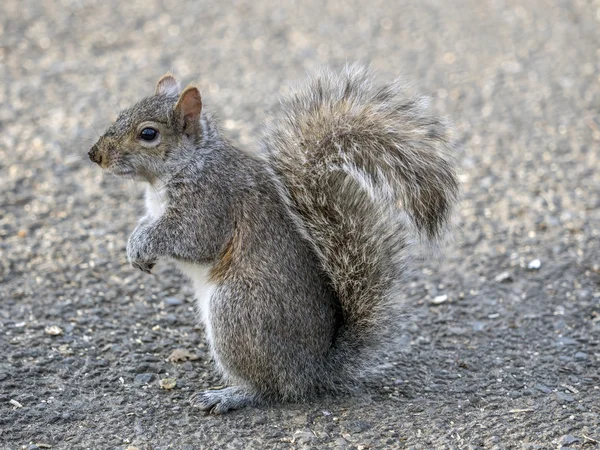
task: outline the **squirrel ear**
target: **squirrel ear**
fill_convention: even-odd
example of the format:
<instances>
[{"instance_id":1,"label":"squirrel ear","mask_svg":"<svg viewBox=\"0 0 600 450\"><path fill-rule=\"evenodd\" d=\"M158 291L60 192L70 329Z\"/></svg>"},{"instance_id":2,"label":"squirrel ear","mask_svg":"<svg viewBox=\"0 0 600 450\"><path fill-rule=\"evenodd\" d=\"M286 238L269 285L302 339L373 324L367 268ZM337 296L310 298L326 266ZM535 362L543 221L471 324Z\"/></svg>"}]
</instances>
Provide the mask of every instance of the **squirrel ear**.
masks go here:
<instances>
[{"instance_id":1,"label":"squirrel ear","mask_svg":"<svg viewBox=\"0 0 600 450\"><path fill-rule=\"evenodd\" d=\"M172 74L167 73L158 80L156 88L155 95L160 95L175 96L180 94L180 88L178 83Z\"/></svg>"},{"instance_id":2,"label":"squirrel ear","mask_svg":"<svg viewBox=\"0 0 600 450\"><path fill-rule=\"evenodd\" d=\"M188 86L180 96L175 108L175 110L179 112L180 116L184 119L186 123L190 122L193 123L198 121L202 108L202 103L199 90L193 86Z\"/></svg>"}]
</instances>

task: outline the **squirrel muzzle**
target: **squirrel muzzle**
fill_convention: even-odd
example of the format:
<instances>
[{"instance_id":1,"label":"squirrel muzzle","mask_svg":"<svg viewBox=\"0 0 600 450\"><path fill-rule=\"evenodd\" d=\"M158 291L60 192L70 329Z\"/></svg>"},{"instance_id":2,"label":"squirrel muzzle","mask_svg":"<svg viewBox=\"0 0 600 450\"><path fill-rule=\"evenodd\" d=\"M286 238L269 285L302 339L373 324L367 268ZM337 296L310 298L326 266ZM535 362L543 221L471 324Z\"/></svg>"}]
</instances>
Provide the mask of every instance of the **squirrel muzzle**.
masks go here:
<instances>
[{"instance_id":1,"label":"squirrel muzzle","mask_svg":"<svg viewBox=\"0 0 600 450\"><path fill-rule=\"evenodd\" d=\"M88 155L91 161L96 163L101 166L102 161L102 157L99 151L97 144L95 144L88 153Z\"/></svg>"}]
</instances>

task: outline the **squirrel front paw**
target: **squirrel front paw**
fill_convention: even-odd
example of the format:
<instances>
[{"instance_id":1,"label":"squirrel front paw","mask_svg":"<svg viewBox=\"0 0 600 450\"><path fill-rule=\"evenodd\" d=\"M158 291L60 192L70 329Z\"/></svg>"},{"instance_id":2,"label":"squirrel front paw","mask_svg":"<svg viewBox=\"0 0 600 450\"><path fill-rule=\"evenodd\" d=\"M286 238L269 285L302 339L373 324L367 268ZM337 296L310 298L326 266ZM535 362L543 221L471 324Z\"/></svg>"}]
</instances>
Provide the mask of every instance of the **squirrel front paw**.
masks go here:
<instances>
[{"instance_id":1,"label":"squirrel front paw","mask_svg":"<svg viewBox=\"0 0 600 450\"><path fill-rule=\"evenodd\" d=\"M157 258L149 252L146 245L144 245L145 241L144 228L139 225L129 238L127 245L127 254L128 260L133 268L139 269L143 272L150 274L152 269L155 265Z\"/></svg>"},{"instance_id":2,"label":"squirrel front paw","mask_svg":"<svg viewBox=\"0 0 600 450\"><path fill-rule=\"evenodd\" d=\"M147 261L131 260L130 263L132 267L140 270L145 273L150 274L151 274L151 270L155 265L156 261Z\"/></svg>"}]
</instances>

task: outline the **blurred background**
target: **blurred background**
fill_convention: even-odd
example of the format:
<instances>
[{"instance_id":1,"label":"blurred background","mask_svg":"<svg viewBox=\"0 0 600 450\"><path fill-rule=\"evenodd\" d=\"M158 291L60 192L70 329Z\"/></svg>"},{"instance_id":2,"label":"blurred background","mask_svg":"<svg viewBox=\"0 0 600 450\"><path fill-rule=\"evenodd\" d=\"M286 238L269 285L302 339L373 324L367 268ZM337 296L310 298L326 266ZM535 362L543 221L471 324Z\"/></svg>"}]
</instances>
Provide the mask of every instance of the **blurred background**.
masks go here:
<instances>
[{"instance_id":1,"label":"blurred background","mask_svg":"<svg viewBox=\"0 0 600 450\"><path fill-rule=\"evenodd\" d=\"M72 168L84 163L86 149L115 117L116 111L153 92L154 83L166 70L173 70L184 84L195 79L200 84L206 106L220 113L225 131L241 145L252 146L263 117L290 83L300 81L306 72L328 65L337 69L347 62L371 63L383 81L399 75L417 91L434 96L434 109L454 119L467 149L464 181L471 182L476 170L483 171L476 184L485 186L488 215L502 220L519 212L522 193L534 190L538 202L553 204L552 196L565 194L565 200L582 208L598 197L592 183L583 183L582 173L568 168L576 163L592 171L600 132L597 111L599 100L598 2L588 0L558 2L478 1L426 2L302 1L141 2L48 1L3 1L0 33L0 118L3 130L0 142L5 167L35 159ZM100 175L95 170L93 176L68 177L77 185ZM66 180L61 179L45 193L62 187ZM564 177L574 184L568 187L562 183ZM508 197L503 189L515 190Z\"/></svg>"},{"instance_id":2,"label":"blurred background","mask_svg":"<svg viewBox=\"0 0 600 450\"><path fill-rule=\"evenodd\" d=\"M0 430L0 448L13 448L48 441L56 448L120 448L136 442L155 448L185 448L203 440L214 445L283 445L296 437L307 445L412 445L439 448L445 445L492 447L496 445L597 445L598 435L600 302L600 1L488 0L362 1L172 1L3 0L0 8L0 320ZM220 422L199 420L183 403L191 391L218 383L210 367L201 331L194 323L190 293L170 264L162 264L153 278L135 272L126 265L125 244L142 206L139 187L103 174L87 160L86 152L123 107L153 92L156 79L171 69L182 83L199 82L205 107L218 113L226 135L245 148L253 149L264 118L291 84L302 81L306 73L327 66L337 69L354 60L371 64L381 81L401 76L413 91L431 94L433 110L452 119L466 150L461 173L464 194L453 239L441 264L423 262L407 286L407 295L416 307L407 325L406 346L391 356L388 375L374 384L369 398L313 405L308 419L303 407L243 413ZM198 353L200 360L175 366L164 360L176 346ZM167 372L177 377L180 388L169 393L159 392L155 382ZM60 328L58 335L45 332L52 324ZM11 399L22 405L6 407Z\"/></svg>"}]
</instances>

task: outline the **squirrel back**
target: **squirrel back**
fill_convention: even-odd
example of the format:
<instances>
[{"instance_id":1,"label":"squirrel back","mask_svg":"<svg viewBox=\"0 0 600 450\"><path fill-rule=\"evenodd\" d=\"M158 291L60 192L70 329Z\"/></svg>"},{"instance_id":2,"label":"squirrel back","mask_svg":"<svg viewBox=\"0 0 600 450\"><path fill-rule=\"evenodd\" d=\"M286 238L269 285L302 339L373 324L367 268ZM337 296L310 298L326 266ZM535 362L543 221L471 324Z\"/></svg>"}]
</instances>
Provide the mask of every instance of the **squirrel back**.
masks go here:
<instances>
[{"instance_id":1,"label":"squirrel back","mask_svg":"<svg viewBox=\"0 0 600 450\"><path fill-rule=\"evenodd\" d=\"M300 232L312 245L341 303L343 324L335 343L331 361L337 369L343 368L345 377L352 377L375 357L385 338L386 333L399 317L393 313L400 300L402 282L417 248L416 241L433 244L443 235L459 192L455 161L460 151L452 136L452 129L440 118L427 114L427 98L405 98L402 86L398 81L377 87L368 68L348 66L342 74L324 72L311 79L282 102L281 113L274 118L264 135L262 146L278 184L279 191Z\"/></svg>"}]
</instances>

